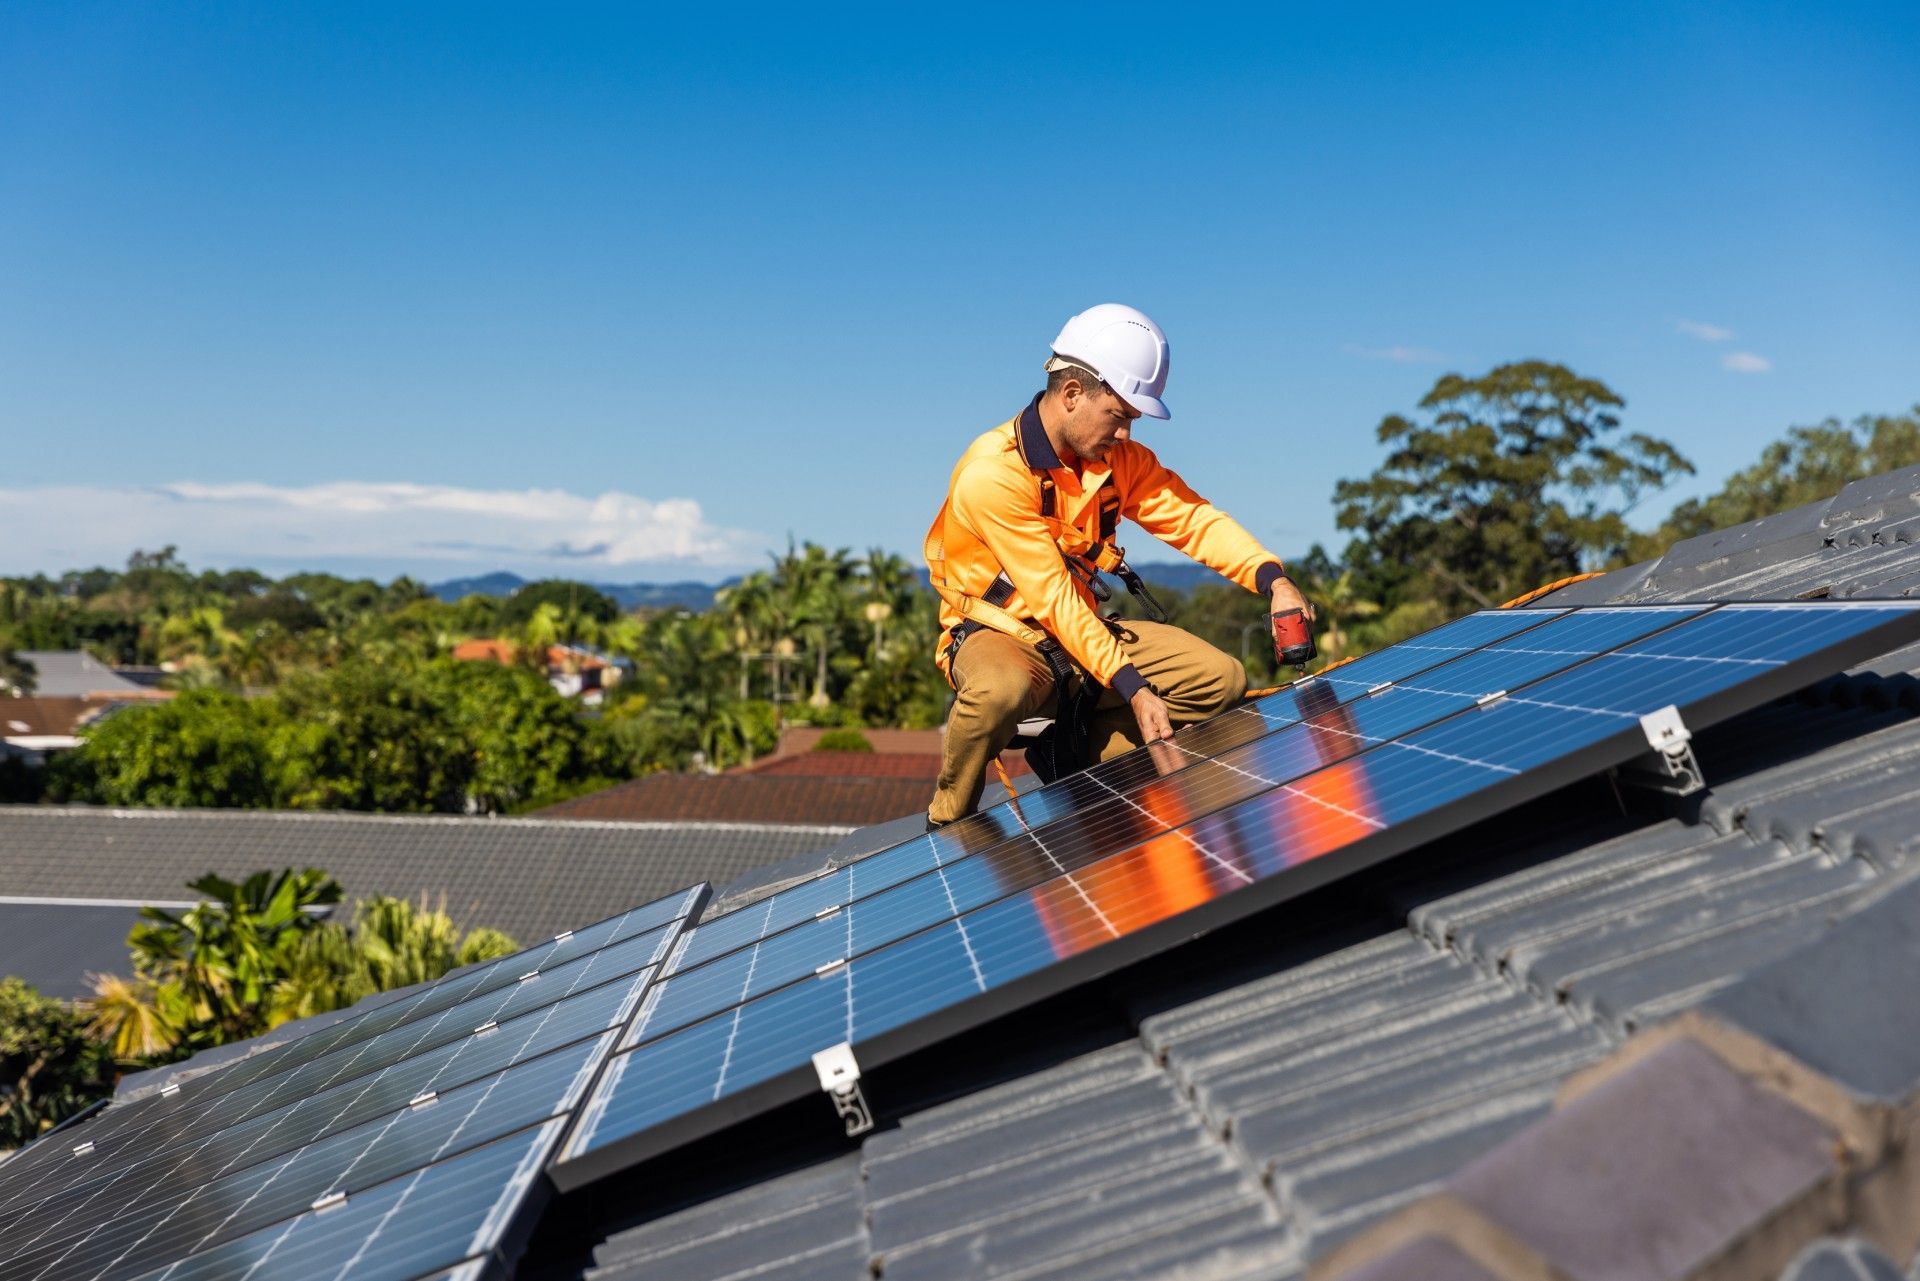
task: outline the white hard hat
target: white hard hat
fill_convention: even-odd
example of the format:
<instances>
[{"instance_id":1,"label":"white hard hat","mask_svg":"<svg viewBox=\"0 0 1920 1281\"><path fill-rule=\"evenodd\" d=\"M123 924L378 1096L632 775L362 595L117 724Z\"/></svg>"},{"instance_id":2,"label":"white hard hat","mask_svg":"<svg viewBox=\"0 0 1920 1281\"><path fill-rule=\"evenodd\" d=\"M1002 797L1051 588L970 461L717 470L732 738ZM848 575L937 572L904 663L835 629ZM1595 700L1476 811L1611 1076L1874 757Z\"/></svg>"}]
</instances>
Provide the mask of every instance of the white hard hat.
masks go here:
<instances>
[{"instance_id":1,"label":"white hard hat","mask_svg":"<svg viewBox=\"0 0 1920 1281\"><path fill-rule=\"evenodd\" d=\"M1069 318L1052 345L1054 355L1091 370L1122 399L1145 415L1165 420L1171 416L1161 397L1165 389L1169 365L1169 347L1162 329L1141 311L1120 303L1099 304Z\"/></svg>"}]
</instances>

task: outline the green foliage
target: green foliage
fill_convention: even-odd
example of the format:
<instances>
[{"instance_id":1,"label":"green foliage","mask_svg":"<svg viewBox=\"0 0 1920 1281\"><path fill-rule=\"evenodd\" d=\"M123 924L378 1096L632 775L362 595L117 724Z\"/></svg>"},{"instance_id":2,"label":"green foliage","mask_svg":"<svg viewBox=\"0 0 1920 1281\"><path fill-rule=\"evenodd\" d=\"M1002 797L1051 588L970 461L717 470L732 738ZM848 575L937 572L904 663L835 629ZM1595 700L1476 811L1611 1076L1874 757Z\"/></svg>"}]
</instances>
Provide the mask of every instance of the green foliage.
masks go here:
<instances>
[{"instance_id":1,"label":"green foliage","mask_svg":"<svg viewBox=\"0 0 1920 1281\"><path fill-rule=\"evenodd\" d=\"M220 690L190 690L167 702L128 708L102 719L87 730L80 748L57 757L49 768L48 791L55 799L110 805L255 808L271 805L276 797L273 747L268 738L272 724L261 706Z\"/></svg>"},{"instance_id":2,"label":"green foliage","mask_svg":"<svg viewBox=\"0 0 1920 1281\"><path fill-rule=\"evenodd\" d=\"M86 1015L60 1001L44 996L18 978L0 978L0 1150L18 1148L111 1091L116 1069L108 1049L88 1035Z\"/></svg>"},{"instance_id":3,"label":"green foliage","mask_svg":"<svg viewBox=\"0 0 1920 1281\"><path fill-rule=\"evenodd\" d=\"M611 624L619 615L619 606L613 598L587 584L568 580L552 579L529 583L520 588L497 607L497 626L504 630L523 627L542 606L551 606L567 624L561 639L580 639L580 625L583 620L598 624Z\"/></svg>"},{"instance_id":4,"label":"green foliage","mask_svg":"<svg viewBox=\"0 0 1920 1281\"><path fill-rule=\"evenodd\" d=\"M612 746L603 727L583 720L543 677L525 669L441 659L410 663L355 658L327 670L298 672L270 696L249 700L216 690L191 690L166 703L122 710L90 729L80 748L57 759L48 789L59 799L116 805L372 810L380 812L500 812L613 768Z\"/></svg>"},{"instance_id":5,"label":"green foliage","mask_svg":"<svg viewBox=\"0 0 1920 1281\"><path fill-rule=\"evenodd\" d=\"M273 996L290 972L305 935L321 926L313 910L339 902L341 887L317 869L287 870L278 873L258 872L237 883L210 873L189 885L207 901L179 911L148 907L128 937L136 982L102 985L94 1003L96 1033L125 1058L180 1058L216 1045L255 1036L273 1026Z\"/></svg>"},{"instance_id":6,"label":"green foliage","mask_svg":"<svg viewBox=\"0 0 1920 1281\"><path fill-rule=\"evenodd\" d=\"M870 753L874 751L873 745L869 739L856 728L837 728L824 733L814 747L814 751L839 752Z\"/></svg>"},{"instance_id":7,"label":"green foliage","mask_svg":"<svg viewBox=\"0 0 1920 1281\"><path fill-rule=\"evenodd\" d=\"M1360 534L1347 552L1347 567L1360 575L1360 594L1377 602L1419 597L1438 601L1447 614L1496 605L1541 583L1621 558L1633 543L1626 515L1644 494L1693 469L1672 445L1637 432L1618 437L1620 397L1604 384L1548 362L1528 361L1497 367L1475 380L1448 373L1422 399L1417 420L1392 414L1378 426L1378 439L1390 449L1384 465L1369 478L1340 481L1335 492L1338 525Z\"/></svg>"},{"instance_id":8,"label":"green foliage","mask_svg":"<svg viewBox=\"0 0 1920 1281\"><path fill-rule=\"evenodd\" d=\"M304 936L271 1000L271 1020L274 1024L346 1007L374 993L436 980L453 968L513 954L519 945L498 930L482 927L463 934L442 906L431 910L423 899L418 905L392 897L374 896L357 903L351 929L328 920Z\"/></svg>"},{"instance_id":9,"label":"green foliage","mask_svg":"<svg viewBox=\"0 0 1920 1281\"><path fill-rule=\"evenodd\" d=\"M1829 497L1854 480L1920 463L1920 404L1904 415L1864 415L1845 425L1833 417L1816 426L1791 428L1783 439L1767 444L1755 465L1734 473L1715 495L1680 503L1656 533L1636 549L1635 560L1655 555L1675 541L1735 525Z\"/></svg>"}]
</instances>

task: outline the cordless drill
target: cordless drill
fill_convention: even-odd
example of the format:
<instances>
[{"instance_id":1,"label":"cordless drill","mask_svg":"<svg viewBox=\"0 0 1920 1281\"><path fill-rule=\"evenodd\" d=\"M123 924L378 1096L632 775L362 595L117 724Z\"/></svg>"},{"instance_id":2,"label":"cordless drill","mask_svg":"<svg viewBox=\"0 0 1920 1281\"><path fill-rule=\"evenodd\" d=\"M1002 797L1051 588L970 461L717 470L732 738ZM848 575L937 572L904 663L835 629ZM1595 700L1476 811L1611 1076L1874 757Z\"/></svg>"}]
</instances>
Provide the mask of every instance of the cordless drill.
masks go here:
<instances>
[{"instance_id":1,"label":"cordless drill","mask_svg":"<svg viewBox=\"0 0 1920 1281\"><path fill-rule=\"evenodd\" d=\"M1277 662L1283 666L1293 666L1302 674L1306 665L1316 657L1317 650L1304 609L1295 608L1269 614Z\"/></svg>"}]
</instances>

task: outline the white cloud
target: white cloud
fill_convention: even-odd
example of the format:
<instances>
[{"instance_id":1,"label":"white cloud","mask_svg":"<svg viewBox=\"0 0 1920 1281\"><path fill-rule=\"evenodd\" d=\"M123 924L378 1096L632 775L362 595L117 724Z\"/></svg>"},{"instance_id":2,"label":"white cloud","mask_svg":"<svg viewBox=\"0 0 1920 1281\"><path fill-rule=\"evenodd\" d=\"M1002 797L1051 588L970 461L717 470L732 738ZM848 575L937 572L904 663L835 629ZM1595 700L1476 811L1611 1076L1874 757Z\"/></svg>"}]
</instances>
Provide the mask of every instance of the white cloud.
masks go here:
<instances>
[{"instance_id":1,"label":"white cloud","mask_svg":"<svg viewBox=\"0 0 1920 1281\"><path fill-rule=\"evenodd\" d=\"M1681 332L1697 339L1711 343L1725 342L1733 338L1735 334L1730 329L1710 323L1682 319L1674 321L1675 327Z\"/></svg>"},{"instance_id":2,"label":"white cloud","mask_svg":"<svg viewBox=\"0 0 1920 1281\"><path fill-rule=\"evenodd\" d=\"M1722 360L1723 367L1732 371L1751 374L1769 372L1772 367L1771 361L1754 353L1743 351L1735 351L1727 354Z\"/></svg>"},{"instance_id":3,"label":"white cloud","mask_svg":"<svg viewBox=\"0 0 1920 1281\"><path fill-rule=\"evenodd\" d=\"M412 562L497 568L506 563L535 567L733 566L755 557L764 540L708 523L698 502L683 498L654 500L615 491L586 496L555 489L487 490L397 482L341 482L303 486L185 481L145 488L74 486L0 490L11 546L0 569L62 569L96 563L119 564L132 549L176 544L189 564L240 564L297 561L311 565L347 561Z\"/></svg>"},{"instance_id":4,"label":"white cloud","mask_svg":"<svg viewBox=\"0 0 1920 1281\"><path fill-rule=\"evenodd\" d=\"M1348 343L1343 346L1343 352L1365 358L1410 364L1441 364L1446 358L1443 353L1423 347L1399 345L1377 348Z\"/></svg>"}]
</instances>

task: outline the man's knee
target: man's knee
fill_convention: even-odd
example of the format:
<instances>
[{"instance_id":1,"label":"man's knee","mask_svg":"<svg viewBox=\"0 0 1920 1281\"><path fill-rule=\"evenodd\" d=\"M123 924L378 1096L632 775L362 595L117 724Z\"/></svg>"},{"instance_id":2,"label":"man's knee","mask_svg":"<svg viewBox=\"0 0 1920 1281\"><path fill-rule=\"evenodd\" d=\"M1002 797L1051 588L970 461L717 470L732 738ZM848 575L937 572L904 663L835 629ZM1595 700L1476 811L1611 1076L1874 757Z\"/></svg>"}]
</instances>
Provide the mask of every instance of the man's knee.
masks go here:
<instances>
[{"instance_id":1,"label":"man's knee","mask_svg":"<svg viewBox=\"0 0 1920 1281\"><path fill-rule=\"evenodd\" d=\"M1238 660L1209 644L1202 642L1196 644L1187 658L1183 693L1194 714L1203 718L1227 710L1241 702L1249 685L1244 665Z\"/></svg>"}]
</instances>

